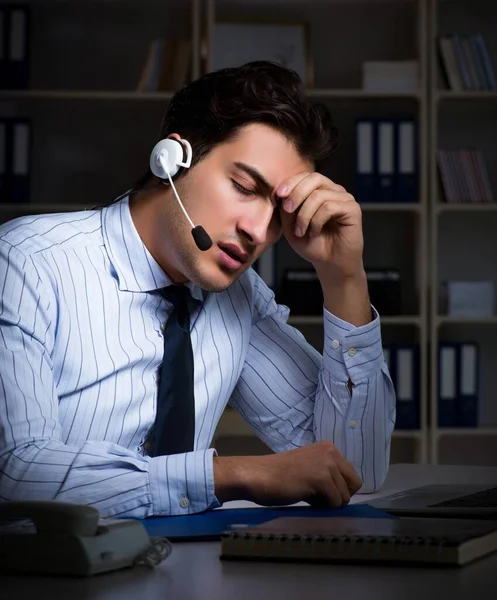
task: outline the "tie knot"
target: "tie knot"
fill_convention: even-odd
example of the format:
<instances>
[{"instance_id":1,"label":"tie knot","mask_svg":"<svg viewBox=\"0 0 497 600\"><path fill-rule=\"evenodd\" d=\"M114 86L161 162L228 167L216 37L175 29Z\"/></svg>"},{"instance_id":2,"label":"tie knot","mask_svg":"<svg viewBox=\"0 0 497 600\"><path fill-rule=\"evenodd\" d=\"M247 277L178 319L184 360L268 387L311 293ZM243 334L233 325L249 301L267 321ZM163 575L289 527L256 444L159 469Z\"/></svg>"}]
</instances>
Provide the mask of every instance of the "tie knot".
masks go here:
<instances>
[{"instance_id":1,"label":"tie knot","mask_svg":"<svg viewBox=\"0 0 497 600\"><path fill-rule=\"evenodd\" d=\"M191 297L190 291L187 286L179 285L172 285L163 289L162 294L165 298L173 304L174 308L188 307L188 302Z\"/></svg>"}]
</instances>

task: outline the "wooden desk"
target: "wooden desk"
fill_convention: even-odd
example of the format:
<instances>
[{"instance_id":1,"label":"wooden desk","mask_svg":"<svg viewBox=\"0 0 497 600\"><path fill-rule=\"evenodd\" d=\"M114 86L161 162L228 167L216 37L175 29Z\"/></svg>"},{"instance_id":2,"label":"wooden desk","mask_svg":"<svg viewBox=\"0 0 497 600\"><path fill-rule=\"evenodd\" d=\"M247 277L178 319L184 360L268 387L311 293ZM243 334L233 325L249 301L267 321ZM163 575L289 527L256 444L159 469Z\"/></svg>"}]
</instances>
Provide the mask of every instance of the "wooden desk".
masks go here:
<instances>
[{"instance_id":1,"label":"wooden desk","mask_svg":"<svg viewBox=\"0 0 497 600\"><path fill-rule=\"evenodd\" d=\"M0 579L0 600L17 600L27 598L34 600L270 600L318 600L322 599L381 600L481 600L497 598L497 553L460 569L338 565L318 565L233 562L219 561L219 542L199 543L175 543L172 555L154 570L131 569L85 579L22 577L7 576ZM416 465L393 465L381 492L374 495L354 497L354 503L396 491L429 483L497 483L497 468L489 467L426 466ZM249 506L246 502L227 503L226 507Z\"/></svg>"}]
</instances>

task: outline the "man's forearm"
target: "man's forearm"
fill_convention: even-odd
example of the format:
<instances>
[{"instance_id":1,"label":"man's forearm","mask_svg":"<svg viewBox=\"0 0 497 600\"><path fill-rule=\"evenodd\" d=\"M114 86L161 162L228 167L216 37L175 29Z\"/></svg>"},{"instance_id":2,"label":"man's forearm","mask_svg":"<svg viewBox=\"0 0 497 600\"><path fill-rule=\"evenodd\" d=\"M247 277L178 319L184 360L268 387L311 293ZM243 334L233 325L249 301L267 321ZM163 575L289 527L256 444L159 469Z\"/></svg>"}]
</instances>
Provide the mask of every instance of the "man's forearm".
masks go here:
<instances>
[{"instance_id":1,"label":"man's forearm","mask_svg":"<svg viewBox=\"0 0 497 600\"><path fill-rule=\"evenodd\" d=\"M330 269L322 268L316 270L322 287L324 299L324 306L331 313L337 317L357 327L367 324L372 320L372 314L368 290L366 273L362 268L356 275L345 277L332 273Z\"/></svg>"},{"instance_id":2,"label":"man's forearm","mask_svg":"<svg viewBox=\"0 0 497 600\"><path fill-rule=\"evenodd\" d=\"M222 503L235 500L251 500L249 490L250 486L249 482L250 474L255 467L254 462L255 457L247 456L221 457L214 456L213 461L213 467L215 491L216 498Z\"/></svg>"}]
</instances>

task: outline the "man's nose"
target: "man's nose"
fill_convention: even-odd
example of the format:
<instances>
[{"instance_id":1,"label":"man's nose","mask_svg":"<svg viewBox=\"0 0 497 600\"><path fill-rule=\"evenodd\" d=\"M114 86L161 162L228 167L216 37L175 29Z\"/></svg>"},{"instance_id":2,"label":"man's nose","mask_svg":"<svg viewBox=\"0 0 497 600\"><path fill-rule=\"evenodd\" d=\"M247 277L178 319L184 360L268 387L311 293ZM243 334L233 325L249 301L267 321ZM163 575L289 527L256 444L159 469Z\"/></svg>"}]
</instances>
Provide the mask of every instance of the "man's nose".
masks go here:
<instances>
[{"instance_id":1,"label":"man's nose","mask_svg":"<svg viewBox=\"0 0 497 600\"><path fill-rule=\"evenodd\" d=\"M263 207L257 207L257 209L246 213L239 219L238 226L239 231L255 246L261 245L266 242L270 223L273 216L274 208L271 204L265 203Z\"/></svg>"}]
</instances>

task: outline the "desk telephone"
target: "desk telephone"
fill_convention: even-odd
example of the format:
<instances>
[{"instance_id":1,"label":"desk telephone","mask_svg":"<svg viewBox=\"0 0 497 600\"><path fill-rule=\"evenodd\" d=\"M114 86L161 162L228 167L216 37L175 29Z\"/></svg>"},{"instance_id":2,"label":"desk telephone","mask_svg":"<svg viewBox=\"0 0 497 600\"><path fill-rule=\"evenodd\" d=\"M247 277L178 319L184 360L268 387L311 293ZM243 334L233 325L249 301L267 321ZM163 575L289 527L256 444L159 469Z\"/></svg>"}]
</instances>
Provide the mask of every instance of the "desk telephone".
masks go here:
<instances>
[{"instance_id":1,"label":"desk telephone","mask_svg":"<svg viewBox=\"0 0 497 600\"><path fill-rule=\"evenodd\" d=\"M150 538L140 521L130 519L100 519L99 511L92 506L51 501L19 501L0 503L0 568L21 572L87 576L141 564L154 566L169 556L171 549L170 543L165 538Z\"/></svg>"}]
</instances>

